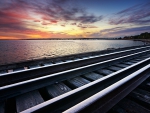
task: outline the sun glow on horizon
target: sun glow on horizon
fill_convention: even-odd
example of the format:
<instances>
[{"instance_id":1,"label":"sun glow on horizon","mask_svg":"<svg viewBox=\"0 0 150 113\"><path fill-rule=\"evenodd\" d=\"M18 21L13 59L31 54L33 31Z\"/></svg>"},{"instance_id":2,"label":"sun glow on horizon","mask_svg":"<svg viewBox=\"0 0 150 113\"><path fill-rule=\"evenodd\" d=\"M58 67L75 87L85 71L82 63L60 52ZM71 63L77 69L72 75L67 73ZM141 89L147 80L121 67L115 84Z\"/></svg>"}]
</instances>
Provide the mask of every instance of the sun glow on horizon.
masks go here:
<instances>
[{"instance_id":1,"label":"sun glow on horizon","mask_svg":"<svg viewBox=\"0 0 150 113\"><path fill-rule=\"evenodd\" d=\"M37 1L25 0L20 1L18 0L10 0L6 1L4 0L0 2L0 39L23 39L56 38L84 38L82 37L91 38L97 38L118 37L122 36L138 34L142 32L150 32L150 8L149 6L150 2L147 2L147 0L137 0L136 2L130 1L129 5L129 0L119 3L115 2L111 2L108 0L104 1L82 0L76 0L76 2L68 0L35 0Z\"/></svg>"}]
</instances>

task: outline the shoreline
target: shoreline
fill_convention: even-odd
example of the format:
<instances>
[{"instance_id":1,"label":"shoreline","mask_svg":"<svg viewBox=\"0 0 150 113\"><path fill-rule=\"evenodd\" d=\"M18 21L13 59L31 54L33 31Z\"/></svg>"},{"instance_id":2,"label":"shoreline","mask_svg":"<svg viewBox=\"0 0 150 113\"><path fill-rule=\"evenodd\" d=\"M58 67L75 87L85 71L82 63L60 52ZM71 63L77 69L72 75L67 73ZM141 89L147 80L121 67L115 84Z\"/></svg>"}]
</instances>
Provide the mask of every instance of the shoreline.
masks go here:
<instances>
[{"instance_id":1,"label":"shoreline","mask_svg":"<svg viewBox=\"0 0 150 113\"><path fill-rule=\"evenodd\" d=\"M150 39L134 39L134 41L141 41L146 43L150 43Z\"/></svg>"},{"instance_id":2,"label":"shoreline","mask_svg":"<svg viewBox=\"0 0 150 113\"><path fill-rule=\"evenodd\" d=\"M18 62L14 63L0 65L0 71L6 70L4 71L6 71L18 68L20 68L32 66L42 66L46 63L49 63L50 62L54 64L61 61L69 60L73 60L84 57L96 55L100 55L109 53L114 52L116 52L120 50L131 49L138 47L143 47L143 45L139 46L135 46L120 48L108 48L104 50L89 52L81 53L77 54L73 54L69 55L56 57L44 58L38 59L34 59L23 61Z\"/></svg>"}]
</instances>

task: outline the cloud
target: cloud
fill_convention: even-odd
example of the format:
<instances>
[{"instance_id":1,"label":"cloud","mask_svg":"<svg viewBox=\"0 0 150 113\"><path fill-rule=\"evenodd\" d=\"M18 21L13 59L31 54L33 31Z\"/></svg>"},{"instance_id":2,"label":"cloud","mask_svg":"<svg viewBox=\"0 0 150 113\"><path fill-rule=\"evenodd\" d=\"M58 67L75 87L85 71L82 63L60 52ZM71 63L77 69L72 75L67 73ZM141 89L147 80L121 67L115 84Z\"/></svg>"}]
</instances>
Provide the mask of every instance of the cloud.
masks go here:
<instances>
[{"instance_id":1,"label":"cloud","mask_svg":"<svg viewBox=\"0 0 150 113\"><path fill-rule=\"evenodd\" d=\"M88 28L99 28L96 26L92 25L88 25Z\"/></svg>"},{"instance_id":2,"label":"cloud","mask_svg":"<svg viewBox=\"0 0 150 113\"><path fill-rule=\"evenodd\" d=\"M62 28L63 27L67 26L65 24L61 24Z\"/></svg>"},{"instance_id":3,"label":"cloud","mask_svg":"<svg viewBox=\"0 0 150 113\"><path fill-rule=\"evenodd\" d=\"M72 23L71 25L79 26L77 25L80 24L79 27L84 28L95 28L97 27L90 25L86 25L88 24L92 24L96 22L100 21L104 18L103 17L102 15L98 16L91 14L85 9L77 5L71 5L75 3L75 1L69 0L38 0L34 1L28 0L2 0L4 1L0 1L0 28L1 32L9 31L10 32L14 34L22 33L26 33L28 34L32 33L32 32L37 33L41 33L39 34L41 37L41 34L44 35L44 33L35 29L37 29L37 27L43 28L43 26L54 24L58 24L65 27L67 24L68 23ZM36 26L40 24L42 26ZM31 32L28 31L33 31Z\"/></svg>"},{"instance_id":4,"label":"cloud","mask_svg":"<svg viewBox=\"0 0 150 113\"><path fill-rule=\"evenodd\" d=\"M150 9L149 5L150 7L150 1L149 3L136 5L127 9L121 11L117 13L109 20L109 24L115 25L122 24L127 24L125 23L130 24L138 24L142 25L145 24L149 24L150 22Z\"/></svg>"},{"instance_id":5,"label":"cloud","mask_svg":"<svg viewBox=\"0 0 150 113\"><path fill-rule=\"evenodd\" d=\"M72 5L74 1L68 0L44 0L42 1L46 3L42 6L40 5L39 7L39 3L37 4L34 3L34 6L37 8L34 8L34 12L36 12L38 14L42 15L43 19L49 21L53 20L57 20L58 22L61 21L71 21L78 22L86 24L87 23L94 23L99 21L102 20L103 16L102 15L98 16L93 15L88 13L88 12L85 11L87 10L78 6L74 6Z\"/></svg>"},{"instance_id":6,"label":"cloud","mask_svg":"<svg viewBox=\"0 0 150 113\"><path fill-rule=\"evenodd\" d=\"M103 16L95 17L97 16L91 15L84 15L79 17L76 19L82 23L94 23L103 19Z\"/></svg>"},{"instance_id":7,"label":"cloud","mask_svg":"<svg viewBox=\"0 0 150 113\"><path fill-rule=\"evenodd\" d=\"M75 23L71 23L71 25L78 25Z\"/></svg>"},{"instance_id":8,"label":"cloud","mask_svg":"<svg viewBox=\"0 0 150 113\"><path fill-rule=\"evenodd\" d=\"M113 27L115 28L105 29L100 31L101 34L105 34L108 33L106 34L111 33L115 33L119 31L121 31L125 29L124 27Z\"/></svg>"},{"instance_id":9,"label":"cloud","mask_svg":"<svg viewBox=\"0 0 150 113\"><path fill-rule=\"evenodd\" d=\"M99 28L93 25L90 25L86 24L86 25L80 23L76 26L84 29L85 28Z\"/></svg>"},{"instance_id":10,"label":"cloud","mask_svg":"<svg viewBox=\"0 0 150 113\"><path fill-rule=\"evenodd\" d=\"M52 1L59 4L63 4L70 1L71 0L54 0Z\"/></svg>"},{"instance_id":11,"label":"cloud","mask_svg":"<svg viewBox=\"0 0 150 113\"><path fill-rule=\"evenodd\" d=\"M18 17L22 17L25 15L17 16L14 15L18 15L13 13L14 12L10 12L6 11L8 12L2 11L0 11L0 28L1 32L2 30L6 31L4 30L8 28L10 29L14 29L23 30L25 29L25 25L26 25L24 21L19 19L18 18Z\"/></svg>"},{"instance_id":12,"label":"cloud","mask_svg":"<svg viewBox=\"0 0 150 113\"><path fill-rule=\"evenodd\" d=\"M95 38L114 38L128 36L135 35L145 32L150 32L150 26L144 26L142 27L136 27L132 28L120 27L116 27L108 29L101 30L100 32L96 32L89 35L91 36L88 37Z\"/></svg>"},{"instance_id":13,"label":"cloud","mask_svg":"<svg viewBox=\"0 0 150 113\"><path fill-rule=\"evenodd\" d=\"M31 6L26 5L28 4L24 2L19 0L7 0L5 3L3 0L3 4L0 4L0 30L1 32L5 31L4 32L8 31L9 33L11 32L18 33L28 30L28 28L26 26L29 24L28 21L33 21L37 20L31 16L28 12L28 8Z\"/></svg>"},{"instance_id":14,"label":"cloud","mask_svg":"<svg viewBox=\"0 0 150 113\"><path fill-rule=\"evenodd\" d=\"M102 36L104 35L102 35L98 32L94 33L93 33L88 36L91 38L106 38Z\"/></svg>"},{"instance_id":15,"label":"cloud","mask_svg":"<svg viewBox=\"0 0 150 113\"><path fill-rule=\"evenodd\" d=\"M1 33L0 37L2 37L2 35L5 39L9 39L10 37L16 39L16 38L20 39L21 37L21 39L32 38L46 38L51 36L51 34L47 32L37 30L33 29L26 28L22 27L15 25L17 26L13 25L15 26L11 26L4 28L0 28L0 35Z\"/></svg>"},{"instance_id":16,"label":"cloud","mask_svg":"<svg viewBox=\"0 0 150 113\"><path fill-rule=\"evenodd\" d=\"M34 22L42 22L39 20L34 20Z\"/></svg>"},{"instance_id":17,"label":"cloud","mask_svg":"<svg viewBox=\"0 0 150 113\"><path fill-rule=\"evenodd\" d=\"M83 28L87 28L87 26L85 26L80 23L80 24L77 25L77 27Z\"/></svg>"},{"instance_id":18,"label":"cloud","mask_svg":"<svg viewBox=\"0 0 150 113\"><path fill-rule=\"evenodd\" d=\"M122 36L120 37L125 36L135 35L145 32L150 32L150 26L144 26L142 27L136 27L132 28L120 27L116 27L108 29L101 30L98 34L103 37L118 37Z\"/></svg>"},{"instance_id":19,"label":"cloud","mask_svg":"<svg viewBox=\"0 0 150 113\"><path fill-rule=\"evenodd\" d=\"M52 23L43 21L42 24L43 25L50 25Z\"/></svg>"},{"instance_id":20,"label":"cloud","mask_svg":"<svg viewBox=\"0 0 150 113\"><path fill-rule=\"evenodd\" d=\"M55 24L59 21L56 20L51 20L50 22Z\"/></svg>"},{"instance_id":21,"label":"cloud","mask_svg":"<svg viewBox=\"0 0 150 113\"><path fill-rule=\"evenodd\" d=\"M132 35L138 34L144 32L150 32L150 26L144 26L142 27L127 28L124 28L123 30L123 28L119 30L119 29L111 33L114 34L124 34L125 35L132 34L130 35L134 34Z\"/></svg>"}]
</instances>

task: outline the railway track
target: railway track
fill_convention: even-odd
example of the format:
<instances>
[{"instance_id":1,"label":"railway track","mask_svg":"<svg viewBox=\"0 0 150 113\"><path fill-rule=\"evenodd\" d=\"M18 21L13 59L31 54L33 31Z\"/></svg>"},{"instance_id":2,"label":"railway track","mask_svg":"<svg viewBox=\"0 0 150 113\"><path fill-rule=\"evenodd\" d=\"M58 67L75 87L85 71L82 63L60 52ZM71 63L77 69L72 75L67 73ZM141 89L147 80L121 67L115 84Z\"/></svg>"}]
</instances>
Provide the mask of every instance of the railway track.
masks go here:
<instances>
[{"instance_id":1,"label":"railway track","mask_svg":"<svg viewBox=\"0 0 150 113\"><path fill-rule=\"evenodd\" d=\"M133 112L136 113L149 113L150 111L150 78L148 78L136 88L132 91L124 98L119 102L112 108L107 112L109 113L129 113Z\"/></svg>"},{"instance_id":2,"label":"railway track","mask_svg":"<svg viewBox=\"0 0 150 113\"><path fill-rule=\"evenodd\" d=\"M119 92L117 89L118 87L127 86L128 88L130 80L127 81L128 85L120 85L119 82L131 76L135 73L139 73L137 75L144 78L137 84L132 86L131 90L124 92L126 92L125 96L129 93L142 82L149 77L149 71L150 65L149 67L150 61L150 46L143 47L120 51L107 54L86 57L74 60L60 62L55 64L46 64L41 67L35 67L30 69L24 70L19 70L13 72L0 74L0 112L10 113L11 112L21 112L25 113L32 112L64 112L62 111L73 113L75 108L77 110L76 112L82 112L83 110L91 112L97 110L101 110L106 113L109 109L123 98L119 95L114 103L110 107L106 106L110 104L108 103L102 105L96 104L90 104L85 106L84 100L86 102L90 98L94 98L95 95L99 93L104 95L104 97L98 98L94 103L104 100L108 99L113 100L112 97L113 91L111 91L108 94L103 92L115 84L118 86L114 91ZM93 105L97 105L97 108L91 106ZM78 104L81 106L83 107L78 107ZM144 72L145 76L142 75ZM121 84L126 84L124 82ZM103 105L104 107L99 107ZM104 108L107 110L105 112ZM139 70L143 70L139 72ZM82 109L77 109L78 108Z\"/></svg>"}]
</instances>

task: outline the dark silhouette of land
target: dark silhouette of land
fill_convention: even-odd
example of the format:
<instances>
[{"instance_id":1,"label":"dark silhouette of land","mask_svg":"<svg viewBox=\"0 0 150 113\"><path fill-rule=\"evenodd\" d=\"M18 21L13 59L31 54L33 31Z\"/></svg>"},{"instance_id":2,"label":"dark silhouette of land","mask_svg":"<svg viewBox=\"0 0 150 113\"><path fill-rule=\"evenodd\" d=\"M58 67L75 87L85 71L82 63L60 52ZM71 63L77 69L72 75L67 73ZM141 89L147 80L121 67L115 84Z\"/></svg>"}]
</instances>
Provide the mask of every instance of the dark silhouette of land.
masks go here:
<instances>
[{"instance_id":1,"label":"dark silhouette of land","mask_svg":"<svg viewBox=\"0 0 150 113\"><path fill-rule=\"evenodd\" d=\"M149 40L150 40L150 33L146 32L145 33L141 33L140 35L131 36L127 36L118 38L40 38L34 39L28 38L30 39L26 38L28 39L0 39L1 40L122 40L120 39L127 40L137 40L141 39L146 40L144 39Z\"/></svg>"},{"instance_id":2,"label":"dark silhouette of land","mask_svg":"<svg viewBox=\"0 0 150 113\"><path fill-rule=\"evenodd\" d=\"M126 36L122 39L150 39L150 33L146 32L144 33L139 34L141 35L130 36Z\"/></svg>"}]
</instances>

